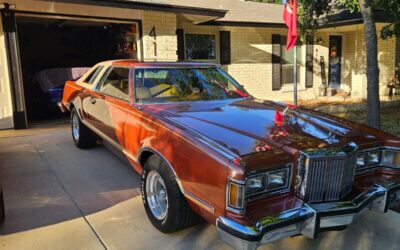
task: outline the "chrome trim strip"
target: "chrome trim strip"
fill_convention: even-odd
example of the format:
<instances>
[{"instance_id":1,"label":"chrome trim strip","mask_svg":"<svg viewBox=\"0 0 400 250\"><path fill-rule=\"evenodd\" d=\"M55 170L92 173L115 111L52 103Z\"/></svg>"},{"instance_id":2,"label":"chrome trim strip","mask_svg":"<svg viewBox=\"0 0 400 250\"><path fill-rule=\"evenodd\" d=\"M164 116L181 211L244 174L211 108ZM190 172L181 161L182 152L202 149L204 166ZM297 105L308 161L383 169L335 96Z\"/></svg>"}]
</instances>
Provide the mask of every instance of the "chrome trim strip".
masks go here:
<instances>
[{"instance_id":1,"label":"chrome trim strip","mask_svg":"<svg viewBox=\"0 0 400 250\"><path fill-rule=\"evenodd\" d=\"M127 157L136 162L138 162L137 159L138 161L137 157L136 157L128 151L125 149L123 149L123 152Z\"/></svg>"},{"instance_id":2,"label":"chrome trim strip","mask_svg":"<svg viewBox=\"0 0 400 250\"><path fill-rule=\"evenodd\" d=\"M81 119L81 122L95 133L114 147L120 151L123 152L124 150L122 146L111 139L98 129L89 123L84 120Z\"/></svg>"},{"instance_id":3,"label":"chrome trim strip","mask_svg":"<svg viewBox=\"0 0 400 250\"><path fill-rule=\"evenodd\" d=\"M397 171L400 170L400 168L396 167L392 167L386 166L376 165L378 166L370 167L372 168L363 169L357 172L356 171L356 176L358 175L367 174L365 173L370 173L374 172L378 170Z\"/></svg>"},{"instance_id":4,"label":"chrome trim strip","mask_svg":"<svg viewBox=\"0 0 400 250\"><path fill-rule=\"evenodd\" d=\"M136 65L135 64L134 69L159 69L157 68L164 69L168 69L195 68L221 68L217 65L219 64L209 63L195 63L181 64L174 62L164 62L165 65L161 64L157 66L140 65ZM176 66L172 64L177 64Z\"/></svg>"},{"instance_id":5,"label":"chrome trim strip","mask_svg":"<svg viewBox=\"0 0 400 250\"><path fill-rule=\"evenodd\" d=\"M184 192L184 196L188 199L201 207L207 211L213 214L215 213L215 208L191 193L186 191Z\"/></svg>"}]
</instances>

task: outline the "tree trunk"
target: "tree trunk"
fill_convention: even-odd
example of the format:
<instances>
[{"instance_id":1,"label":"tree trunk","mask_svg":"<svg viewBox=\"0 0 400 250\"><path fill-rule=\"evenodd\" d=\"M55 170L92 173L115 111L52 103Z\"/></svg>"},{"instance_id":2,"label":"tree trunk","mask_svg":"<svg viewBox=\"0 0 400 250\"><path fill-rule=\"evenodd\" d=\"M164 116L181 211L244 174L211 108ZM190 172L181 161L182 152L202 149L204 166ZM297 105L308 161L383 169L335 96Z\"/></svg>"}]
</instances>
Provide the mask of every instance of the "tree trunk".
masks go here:
<instances>
[{"instance_id":1,"label":"tree trunk","mask_svg":"<svg viewBox=\"0 0 400 250\"><path fill-rule=\"evenodd\" d=\"M371 0L359 0L361 11L363 18L365 35L367 58L367 112L366 121L367 125L377 128L380 128L380 109L379 86L379 72L380 74L378 63L378 40L376 27L374 15L373 10L369 2Z\"/></svg>"}]
</instances>

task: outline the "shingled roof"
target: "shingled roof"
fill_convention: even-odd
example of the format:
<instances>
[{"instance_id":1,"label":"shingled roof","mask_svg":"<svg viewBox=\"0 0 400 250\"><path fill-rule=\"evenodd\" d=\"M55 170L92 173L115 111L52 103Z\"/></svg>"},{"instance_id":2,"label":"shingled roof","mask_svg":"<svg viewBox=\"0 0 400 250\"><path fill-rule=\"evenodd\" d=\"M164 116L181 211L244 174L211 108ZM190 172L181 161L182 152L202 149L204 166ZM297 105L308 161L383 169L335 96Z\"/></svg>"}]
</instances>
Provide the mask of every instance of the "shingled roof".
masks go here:
<instances>
[{"instance_id":1,"label":"shingled roof","mask_svg":"<svg viewBox=\"0 0 400 250\"><path fill-rule=\"evenodd\" d=\"M203 15L212 17L215 20L206 24L223 25L279 25L283 25L282 14L283 10L283 6L279 4L262 3L253 1L233 0L45 0L48 1L53 1L86 4L125 8L140 9L171 12L187 14Z\"/></svg>"},{"instance_id":2,"label":"shingled roof","mask_svg":"<svg viewBox=\"0 0 400 250\"><path fill-rule=\"evenodd\" d=\"M54 1L97 5L113 7L137 9L160 11L202 16L207 18L200 19L196 24L232 26L272 27L285 27L282 16L283 10L283 5L281 4L254 2L256 1L232 0L44 0L47 1ZM332 14L322 18L319 21L321 27L331 27L362 23L362 18L360 13L351 13L342 7ZM380 11L376 11L376 22L389 22L392 20L390 16Z\"/></svg>"},{"instance_id":3,"label":"shingled roof","mask_svg":"<svg viewBox=\"0 0 400 250\"><path fill-rule=\"evenodd\" d=\"M283 26L284 24L282 16L283 12L283 7L281 4L263 3L251 1L231 0L200 0L202 1L194 0L168 0L169 3L200 7L203 8L210 7L228 10L224 17L219 18L206 24L229 25L235 25L244 26L249 25L264 26Z\"/></svg>"}]
</instances>

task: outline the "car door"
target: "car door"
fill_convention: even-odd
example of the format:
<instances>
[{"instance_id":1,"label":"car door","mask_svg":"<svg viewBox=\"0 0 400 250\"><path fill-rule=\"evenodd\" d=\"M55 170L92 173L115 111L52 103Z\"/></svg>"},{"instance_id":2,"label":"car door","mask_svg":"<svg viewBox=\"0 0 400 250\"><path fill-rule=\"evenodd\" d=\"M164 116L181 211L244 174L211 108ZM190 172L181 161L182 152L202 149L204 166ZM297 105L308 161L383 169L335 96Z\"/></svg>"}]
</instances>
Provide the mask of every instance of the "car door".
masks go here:
<instances>
[{"instance_id":1,"label":"car door","mask_svg":"<svg viewBox=\"0 0 400 250\"><path fill-rule=\"evenodd\" d=\"M117 67L111 66L97 85L93 92L92 92L88 101L88 106L87 110L88 114L88 121L94 128L98 134L114 146L122 150L125 143L125 124L130 101L129 92L129 68L125 67Z\"/></svg>"}]
</instances>

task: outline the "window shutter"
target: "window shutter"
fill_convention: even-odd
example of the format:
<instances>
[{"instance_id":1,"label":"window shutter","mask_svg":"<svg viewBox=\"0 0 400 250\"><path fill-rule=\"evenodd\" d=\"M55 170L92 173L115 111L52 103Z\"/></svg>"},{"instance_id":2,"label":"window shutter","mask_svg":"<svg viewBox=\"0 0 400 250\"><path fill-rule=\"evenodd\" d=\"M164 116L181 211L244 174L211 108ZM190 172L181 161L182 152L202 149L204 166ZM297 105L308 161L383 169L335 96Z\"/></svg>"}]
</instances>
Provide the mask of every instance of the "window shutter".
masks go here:
<instances>
[{"instance_id":1,"label":"window shutter","mask_svg":"<svg viewBox=\"0 0 400 250\"><path fill-rule=\"evenodd\" d=\"M220 63L223 65L230 64L231 62L231 42L230 31L220 31L219 36L220 34Z\"/></svg>"},{"instance_id":2,"label":"window shutter","mask_svg":"<svg viewBox=\"0 0 400 250\"><path fill-rule=\"evenodd\" d=\"M281 36L279 35L274 34L273 36L272 34L272 90L280 90L282 85L281 72Z\"/></svg>"},{"instance_id":3,"label":"window shutter","mask_svg":"<svg viewBox=\"0 0 400 250\"><path fill-rule=\"evenodd\" d=\"M305 77L306 77L305 81L306 85L306 88L312 88L313 86L313 72L314 66L313 68L314 60L314 50L313 37L307 37L306 50L306 73Z\"/></svg>"},{"instance_id":4,"label":"window shutter","mask_svg":"<svg viewBox=\"0 0 400 250\"><path fill-rule=\"evenodd\" d=\"M184 30L182 29L178 29L176 30L177 40L177 50L178 60L185 60L185 52L184 35Z\"/></svg>"}]
</instances>

